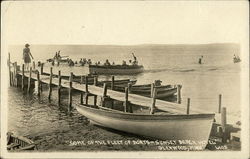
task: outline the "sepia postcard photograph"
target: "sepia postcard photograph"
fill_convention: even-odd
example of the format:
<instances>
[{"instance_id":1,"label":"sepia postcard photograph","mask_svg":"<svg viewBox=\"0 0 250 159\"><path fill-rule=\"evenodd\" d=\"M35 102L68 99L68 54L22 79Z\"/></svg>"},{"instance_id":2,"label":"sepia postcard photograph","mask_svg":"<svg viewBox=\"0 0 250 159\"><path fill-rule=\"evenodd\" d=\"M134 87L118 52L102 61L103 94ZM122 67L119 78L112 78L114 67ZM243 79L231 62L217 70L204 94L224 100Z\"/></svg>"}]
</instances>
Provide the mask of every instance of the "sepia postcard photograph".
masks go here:
<instances>
[{"instance_id":1,"label":"sepia postcard photograph","mask_svg":"<svg viewBox=\"0 0 250 159\"><path fill-rule=\"evenodd\" d=\"M27 1L2 1L1 6L1 125L0 158L7 158L190 158L233 158L246 159L250 157L249 152L249 1L243 1L128 1Z\"/></svg>"}]
</instances>

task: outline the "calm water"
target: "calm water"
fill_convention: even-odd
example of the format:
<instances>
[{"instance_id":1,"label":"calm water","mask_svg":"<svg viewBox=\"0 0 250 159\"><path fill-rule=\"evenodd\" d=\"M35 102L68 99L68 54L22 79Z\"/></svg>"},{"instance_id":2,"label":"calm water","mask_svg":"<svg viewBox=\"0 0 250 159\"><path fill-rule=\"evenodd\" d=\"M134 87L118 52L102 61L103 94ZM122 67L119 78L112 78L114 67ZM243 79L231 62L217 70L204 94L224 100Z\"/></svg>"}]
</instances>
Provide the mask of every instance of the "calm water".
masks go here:
<instances>
[{"instance_id":1,"label":"calm water","mask_svg":"<svg viewBox=\"0 0 250 159\"><path fill-rule=\"evenodd\" d=\"M74 60L81 58L90 58L94 61L99 61L103 62L107 59L116 63L121 63L122 59L127 61L131 58L131 52L134 52L138 59L140 64L144 64L145 72L136 76L119 76L116 78L129 78L138 80L137 84L141 84L150 83L158 79L162 80L164 84L182 84L182 102L185 103L187 98L191 98L191 108L197 108L216 112L218 108L218 95L222 93L222 106L227 107L227 111L233 116L240 117L240 91L240 65L232 62L233 54L239 54L239 48L231 45L219 46L194 46L190 47L184 46L170 46L166 47L160 46L126 46L122 47L118 46L64 46L56 45L52 46L42 45L40 46L31 46L31 50L33 55L36 60L45 60L48 58L53 57L56 51L61 50L61 55L68 55ZM16 88L9 88L9 129L23 135L28 135L38 142L40 147L44 150L63 149L84 149L81 147L74 148L64 145L69 140L83 140L87 138L95 140L102 139L137 139L138 137L123 134L93 126L82 116L75 111L70 116L64 108L59 109L56 103L56 92L55 90L51 105L47 102L47 93L46 88L40 100L36 95L30 95L24 94ZM68 74L72 71L76 74L82 75L89 72L83 67L61 67L59 68L55 67L53 72L57 72L58 69L62 70L62 74ZM10 49L12 61L18 61L22 56L22 46L12 46ZM80 98L77 92L74 97L74 105L78 104ZM202 54L205 62L201 65L197 64L198 59ZM119 149L119 147L108 147L106 146L102 149ZM67 94L64 97L64 105L67 106ZM49 66L46 66L44 71L49 72ZM90 150L95 148L90 146L85 150ZM150 147L145 147L145 149L150 149ZM109 77L101 77L108 79ZM136 149L141 147L133 147ZM50 144L55 142L57 144Z\"/></svg>"}]
</instances>

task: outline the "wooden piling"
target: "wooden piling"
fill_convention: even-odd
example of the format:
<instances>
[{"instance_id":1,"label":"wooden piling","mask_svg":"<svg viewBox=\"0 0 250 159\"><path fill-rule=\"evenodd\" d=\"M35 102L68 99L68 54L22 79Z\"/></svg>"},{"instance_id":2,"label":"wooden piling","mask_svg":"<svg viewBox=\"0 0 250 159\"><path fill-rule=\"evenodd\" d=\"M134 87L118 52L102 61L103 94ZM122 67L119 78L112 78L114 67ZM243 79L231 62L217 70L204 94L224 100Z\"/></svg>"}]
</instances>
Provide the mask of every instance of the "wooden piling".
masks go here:
<instances>
[{"instance_id":1,"label":"wooden piling","mask_svg":"<svg viewBox=\"0 0 250 159\"><path fill-rule=\"evenodd\" d=\"M38 90L37 94L39 98L40 96L40 91L41 93L40 87L41 89L40 85L41 81L40 80L40 73L41 72L37 71L37 92Z\"/></svg>"},{"instance_id":2,"label":"wooden piling","mask_svg":"<svg viewBox=\"0 0 250 159\"><path fill-rule=\"evenodd\" d=\"M94 106L98 105L97 104L97 95L94 95Z\"/></svg>"},{"instance_id":3,"label":"wooden piling","mask_svg":"<svg viewBox=\"0 0 250 159\"><path fill-rule=\"evenodd\" d=\"M98 76L94 76L94 86L97 86L98 84Z\"/></svg>"},{"instance_id":4,"label":"wooden piling","mask_svg":"<svg viewBox=\"0 0 250 159\"><path fill-rule=\"evenodd\" d=\"M83 104L83 100L84 92L81 92L80 100L80 104ZM81 76L81 80L80 84L83 84L84 82L84 76Z\"/></svg>"},{"instance_id":5,"label":"wooden piling","mask_svg":"<svg viewBox=\"0 0 250 159\"><path fill-rule=\"evenodd\" d=\"M150 110L150 114L154 114L155 109L156 97L156 89L154 86L153 92L152 101Z\"/></svg>"},{"instance_id":6,"label":"wooden piling","mask_svg":"<svg viewBox=\"0 0 250 159\"><path fill-rule=\"evenodd\" d=\"M30 67L29 74L28 83L28 87L27 92L30 92L31 82L32 68L33 67Z\"/></svg>"},{"instance_id":7,"label":"wooden piling","mask_svg":"<svg viewBox=\"0 0 250 159\"><path fill-rule=\"evenodd\" d=\"M85 104L88 105L88 99L89 95L88 86L88 76L85 76Z\"/></svg>"},{"instance_id":8,"label":"wooden piling","mask_svg":"<svg viewBox=\"0 0 250 159\"><path fill-rule=\"evenodd\" d=\"M111 86L111 90L114 90L114 84L115 80L114 82L115 79L113 75L112 74Z\"/></svg>"},{"instance_id":9,"label":"wooden piling","mask_svg":"<svg viewBox=\"0 0 250 159\"><path fill-rule=\"evenodd\" d=\"M43 74L43 69L44 63L41 63L41 67L40 70L41 68L40 72L42 76Z\"/></svg>"},{"instance_id":10,"label":"wooden piling","mask_svg":"<svg viewBox=\"0 0 250 159\"><path fill-rule=\"evenodd\" d=\"M180 104L181 104L181 88L182 86L181 85L177 85L177 103Z\"/></svg>"},{"instance_id":11,"label":"wooden piling","mask_svg":"<svg viewBox=\"0 0 250 159\"><path fill-rule=\"evenodd\" d=\"M60 106L61 102L61 86L62 88L61 83L61 72L59 69L58 74L58 106Z\"/></svg>"},{"instance_id":12,"label":"wooden piling","mask_svg":"<svg viewBox=\"0 0 250 159\"><path fill-rule=\"evenodd\" d=\"M128 87L125 87L125 95L124 108L124 112L128 112Z\"/></svg>"},{"instance_id":13,"label":"wooden piling","mask_svg":"<svg viewBox=\"0 0 250 159\"><path fill-rule=\"evenodd\" d=\"M6 62L8 62L9 76L9 81L10 87L12 85L11 78L12 80L11 73L11 66L10 57L10 53L8 53L8 61Z\"/></svg>"},{"instance_id":14,"label":"wooden piling","mask_svg":"<svg viewBox=\"0 0 250 159\"><path fill-rule=\"evenodd\" d=\"M105 104L108 97L107 96L107 85L105 82L103 88L103 93L101 102L101 106L104 107L105 107Z\"/></svg>"},{"instance_id":15,"label":"wooden piling","mask_svg":"<svg viewBox=\"0 0 250 159\"><path fill-rule=\"evenodd\" d=\"M107 97L107 85L108 84L104 83L103 90L103 97Z\"/></svg>"},{"instance_id":16,"label":"wooden piling","mask_svg":"<svg viewBox=\"0 0 250 159\"><path fill-rule=\"evenodd\" d=\"M16 76L17 78L16 73L16 67L17 63L15 61L13 64L13 78L12 76L13 80L13 86L16 87Z\"/></svg>"},{"instance_id":17,"label":"wooden piling","mask_svg":"<svg viewBox=\"0 0 250 159\"><path fill-rule=\"evenodd\" d=\"M33 70L35 70L35 61L33 61L33 65L31 66L33 66Z\"/></svg>"},{"instance_id":18,"label":"wooden piling","mask_svg":"<svg viewBox=\"0 0 250 159\"><path fill-rule=\"evenodd\" d=\"M52 85L53 71L53 67L51 67L50 70L50 74L49 87L49 92L48 96L49 102L51 100L52 90Z\"/></svg>"},{"instance_id":19,"label":"wooden piling","mask_svg":"<svg viewBox=\"0 0 250 159\"><path fill-rule=\"evenodd\" d=\"M226 107L222 107L221 118L222 133L222 142L225 143L227 142L227 133L226 130L227 132L226 127L227 122L226 113Z\"/></svg>"},{"instance_id":20,"label":"wooden piling","mask_svg":"<svg viewBox=\"0 0 250 159\"><path fill-rule=\"evenodd\" d=\"M22 89L23 91L25 86L23 85L25 85L24 80L25 76L24 75L24 63L22 66Z\"/></svg>"},{"instance_id":21,"label":"wooden piling","mask_svg":"<svg viewBox=\"0 0 250 159\"><path fill-rule=\"evenodd\" d=\"M132 85L131 83L128 83L128 93L131 93Z\"/></svg>"},{"instance_id":22,"label":"wooden piling","mask_svg":"<svg viewBox=\"0 0 250 159\"><path fill-rule=\"evenodd\" d=\"M189 115L190 109L190 98L187 98L187 115Z\"/></svg>"},{"instance_id":23,"label":"wooden piling","mask_svg":"<svg viewBox=\"0 0 250 159\"><path fill-rule=\"evenodd\" d=\"M73 76L73 72L71 72L69 79L69 96L68 109L69 113L70 112L72 108L72 86Z\"/></svg>"},{"instance_id":24,"label":"wooden piling","mask_svg":"<svg viewBox=\"0 0 250 159\"><path fill-rule=\"evenodd\" d=\"M219 102L218 113L221 113L221 106L222 100L221 102L222 96L223 95L219 94Z\"/></svg>"},{"instance_id":25,"label":"wooden piling","mask_svg":"<svg viewBox=\"0 0 250 159\"><path fill-rule=\"evenodd\" d=\"M153 82L151 85L151 99L153 96L154 88L155 84Z\"/></svg>"},{"instance_id":26,"label":"wooden piling","mask_svg":"<svg viewBox=\"0 0 250 159\"><path fill-rule=\"evenodd\" d=\"M13 86L13 72L10 72L10 86Z\"/></svg>"}]
</instances>

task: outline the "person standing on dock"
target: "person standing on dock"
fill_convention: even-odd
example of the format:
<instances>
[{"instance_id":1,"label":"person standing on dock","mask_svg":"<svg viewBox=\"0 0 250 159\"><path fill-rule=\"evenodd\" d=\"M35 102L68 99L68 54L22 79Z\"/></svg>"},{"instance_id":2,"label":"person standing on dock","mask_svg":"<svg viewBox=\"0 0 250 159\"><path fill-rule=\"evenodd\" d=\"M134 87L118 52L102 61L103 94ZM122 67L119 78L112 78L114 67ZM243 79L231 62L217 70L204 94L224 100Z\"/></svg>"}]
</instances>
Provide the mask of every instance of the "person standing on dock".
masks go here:
<instances>
[{"instance_id":1,"label":"person standing on dock","mask_svg":"<svg viewBox=\"0 0 250 159\"><path fill-rule=\"evenodd\" d=\"M34 59L30 51L29 45L30 46L29 44L25 44L25 48L23 50L23 58L25 65L24 70L29 70L29 65L31 62L31 58Z\"/></svg>"}]
</instances>

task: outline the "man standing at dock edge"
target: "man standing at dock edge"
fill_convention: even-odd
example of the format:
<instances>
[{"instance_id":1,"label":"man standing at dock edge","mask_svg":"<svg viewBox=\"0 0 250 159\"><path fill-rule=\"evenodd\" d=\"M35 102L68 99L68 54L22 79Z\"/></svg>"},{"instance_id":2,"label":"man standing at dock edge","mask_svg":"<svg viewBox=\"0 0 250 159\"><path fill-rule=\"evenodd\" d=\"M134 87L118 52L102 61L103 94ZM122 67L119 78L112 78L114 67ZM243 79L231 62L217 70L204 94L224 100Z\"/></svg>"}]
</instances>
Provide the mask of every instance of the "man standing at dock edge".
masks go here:
<instances>
[{"instance_id":1,"label":"man standing at dock edge","mask_svg":"<svg viewBox=\"0 0 250 159\"><path fill-rule=\"evenodd\" d=\"M29 65L31 61L31 59L32 58L33 59L34 59L30 51L29 45L30 46L29 44L25 44L25 48L23 50L23 58L25 65L24 70L28 70L27 71L29 70ZM30 58L30 55L32 57Z\"/></svg>"}]
</instances>

